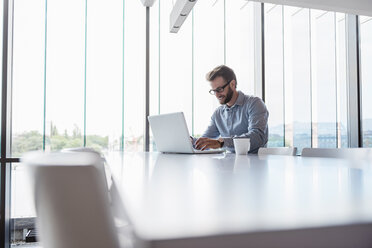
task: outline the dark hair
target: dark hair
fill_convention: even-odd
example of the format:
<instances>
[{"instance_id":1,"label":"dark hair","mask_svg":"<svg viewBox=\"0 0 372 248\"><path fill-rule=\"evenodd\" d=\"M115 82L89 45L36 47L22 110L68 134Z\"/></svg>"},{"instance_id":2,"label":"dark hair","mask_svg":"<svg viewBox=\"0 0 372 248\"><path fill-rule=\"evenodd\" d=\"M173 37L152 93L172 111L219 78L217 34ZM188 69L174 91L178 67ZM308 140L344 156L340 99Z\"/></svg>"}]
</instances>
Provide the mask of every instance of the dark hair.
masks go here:
<instances>
[{"instance_id":1,"label":"dark hair","mask_svg":"<svg viewBox=\"0 0 372 248\"><path fill-rule=\"evenodd\" d=\"M232 69L224 65L219 65L221 66L218 66L211 71L206 74L206 78L208 81L212 81L216 78L221 76L226 82L231 82L229 81L235 80L236 84L234 85L237 85L236 75Z\"/></svg>"}]
</instances>

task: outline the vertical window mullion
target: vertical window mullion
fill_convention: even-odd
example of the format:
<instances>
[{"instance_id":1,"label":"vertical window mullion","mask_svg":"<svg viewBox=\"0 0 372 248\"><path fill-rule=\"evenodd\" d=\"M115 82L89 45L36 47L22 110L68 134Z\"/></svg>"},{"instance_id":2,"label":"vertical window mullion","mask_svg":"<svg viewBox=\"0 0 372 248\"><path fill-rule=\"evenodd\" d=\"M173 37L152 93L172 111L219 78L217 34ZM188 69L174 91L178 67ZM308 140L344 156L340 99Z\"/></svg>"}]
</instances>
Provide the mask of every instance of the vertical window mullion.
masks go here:
<instances>
[{"instance_id":1,"label":"vertical window mullion","mask_svg":"<svg viewBox=\"0 0 372 248\"><path fill-rule=\"evenodd\" d=\"M256 3L254 9L255 19L255 30L254 34L255 44L255 56L254 54L255 60L255 89L254 91L255 95L265 100L264 87L264 31L264 3Z\"/></svg>"},{"instance_id":2,"label":"vertical window mullion","mask_svg":"<svg viewBox=\"0 0 372 248\"><path fill-rule=\"evenodd\" d=\"M43 108L43 132L43 150L45 150L46 144L46 89L47 83L46 85L47 79L47 26L48 28L47 21L48 21L47 14L47 6L48 0L45 0L45 21L44 40L44 91L43 95L44 99Z\"/></svg>"},{"instance_id":3,"label":"vertical window mullion","mask_svg":"<svg viewBox=\"0 0 372 248\"><path fill-rule=\"evenodd\" d=\"M122 121L121 126L121 131L120 150L123 151L124 151L124 106L125 108L124 101L124 78L125 72L124 68L125 56L124 48L125 50L125 0L123 0L123 13L122 11L123 16L123 20L122 25L123 25L122 32L122 97L121 101L122 105L121 117Z\"/></svg>"},{"instance_id":4,"label":"vertical window mullion","mask_svg":"<svg viewBox=\"0 0 372 248\"><path fill-rule=\"evenodd\" d=\"M192 132L191 132L194 137L194 121L195 117L194 110L194 10L192 10L192 40L192 61L191 59L192 65ZM225 46L226 48L226 44L225 42Z\"/></svg>"},{"instance_id":5,"label":"vertical window mullion","mask_svg":"<svg viewBox=\"0 0 372 248\"><path fill-rule=\"evenodd\" d=\"M87 12L88 8L87 4L88 2L89 1L85 0L85 42L84 46L85 44L84 50L85 48L84 55L84 96L84 116L83 133L84 131L83 138L83 145L85 148L86 144L86 101L87 79L87 27L88 23L87 22L88 14Z\"/></svg>"},{"instance_id":6,"label":"vertical window mullion","mask_svg":"<svg viewBox=\"0 0 372 248\"><path fill-rule=\"evenodd\" d=\"M2 42L2 81L1 104L2 102L1 111L1 152L0 175L0 221L0 246L5 247L10 247L10 213L11 169L11 164L6 161L10 153L11 121L11 105L12 73L12 49L13 27L13 16L14 2L10 0L4 0L3 5L3 18L2 23L3 27Z\"/></svg>"}]
</instances>

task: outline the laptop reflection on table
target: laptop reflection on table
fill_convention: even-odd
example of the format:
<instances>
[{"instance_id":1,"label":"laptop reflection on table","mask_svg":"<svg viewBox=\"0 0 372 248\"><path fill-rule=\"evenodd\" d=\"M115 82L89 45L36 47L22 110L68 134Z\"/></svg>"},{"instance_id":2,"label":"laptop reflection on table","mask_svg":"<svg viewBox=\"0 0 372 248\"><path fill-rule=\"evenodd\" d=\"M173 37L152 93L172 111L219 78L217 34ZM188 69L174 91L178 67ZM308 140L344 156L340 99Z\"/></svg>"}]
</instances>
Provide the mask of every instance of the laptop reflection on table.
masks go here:
<instances>
[{"instance_id":1,"label":"laptop reflection on table","mask_svg":"<svg viewBox=\"0 0 372 248\"><path fill-rule=\"evenodd\" d=\"M186 122L183 112L177 112L175 113L164 114L149 116L148 118L153 135L156 145L158 151L165 153L172 153L195 154L200 154L221 153L225 151L224 149L210 149L202 151L193 148Z\"/></svg>"}]
</instances>

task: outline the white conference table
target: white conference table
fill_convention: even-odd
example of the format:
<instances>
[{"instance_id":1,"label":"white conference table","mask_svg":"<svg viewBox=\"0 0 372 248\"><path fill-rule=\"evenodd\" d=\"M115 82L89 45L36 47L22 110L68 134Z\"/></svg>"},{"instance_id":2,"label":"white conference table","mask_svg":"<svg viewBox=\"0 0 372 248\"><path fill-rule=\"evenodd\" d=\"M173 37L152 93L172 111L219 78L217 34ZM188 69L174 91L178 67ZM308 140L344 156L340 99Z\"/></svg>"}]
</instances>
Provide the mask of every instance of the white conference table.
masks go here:
<instances>
[{"instance_id":1,"label":"white conference table","mask_svg":"<svg viewBox=\"0 0 372 248\"><path fill-rule=\"evenodd\" d=\"M133 226L138 247L287 247L372 247L372 161L323 158L311 158L284 156L268 156L224 154L196 155L144 153L110 153L107 158L114 180L117 184L125 206L125 210Z\"/></svg>"}]
</instances>

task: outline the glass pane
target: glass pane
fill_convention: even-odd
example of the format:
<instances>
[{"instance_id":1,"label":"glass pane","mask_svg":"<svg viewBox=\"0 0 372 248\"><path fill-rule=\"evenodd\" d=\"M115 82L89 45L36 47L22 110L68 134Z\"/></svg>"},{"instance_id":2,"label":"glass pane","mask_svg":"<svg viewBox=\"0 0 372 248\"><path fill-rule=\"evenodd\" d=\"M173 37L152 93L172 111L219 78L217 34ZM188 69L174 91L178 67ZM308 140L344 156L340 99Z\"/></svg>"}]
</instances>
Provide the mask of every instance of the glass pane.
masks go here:
<instances>
[{"instance_id":1,"label":"glass pane","mask_svg":"<svg viewBox=\"0 0 372 248\"><path fill-rule=\"evenodd\" d=\"M372 72L371 68L372 62L372 17L361 16L360 19L360 51L361 69L362 105L362 115L363 121L362 125L363 145L365 147L372 147L372 100L371 96L372 92Z\"/></svg>"},{"instance_id":2,"label":"glass pane","mask_svg":"<svg viewBox=\"0 0 372 248\"><path fill-rule=\"evenodd\" d=\"M140 1L135 1L130 0L125 1L124 24L124 108L124 150L131 151L143 151L144 115L144 95L145 75L146 43L145 39L146 17L146 10ZM121 49L117 52L121 54Z\"/></svg>"},{"instance_id":3,"label":"glass pane","mask_svg":"<svg viewBox=\"0 0 372 248\"><path fill-rule=\"evenodd\" d=\"M203 1L199 1L194 7L194 81L194 102L195 106L194 113L194 136L201 136L209 124L212 113L219 105L216 97L209 94L210 86L205 77L208 72L219 65L224 64L224 1L205 0Z\"/></svg>"},{"instance_id":4,"label":"glass pane","mask_svg":"<svg viewBox=\"0 0 372 248\"><path fill-rule=\"evenodd\" d=\"M311 82L310 59L310 35L309 10L289 7L284 7L284 27L286 28L284 32L285 68L285 97L291 99L285 102L286 123L286 145L293 145L300 151L305 147L311 147Z\"/></svg>"},{"instance_id":5,"label":"glass pane","mask_svg":"<svg viewBox=\"0 0 372 248\"><path fill-rule=\"evenodd\" d=\"M12 136L12 157L20 157L24 152L42 149L43 140L44 78L45 5L45 1L39 1L15 0L14 5L13 56L13 77ZM18 246L25 243L26 235L30 229L34 229L35 223L35 216L34 204L29 179L26 168L20 163L13 163L11 166L11 210L10 208L12 226L11 235L11 244ZM38 247L34 242L33 247Z\"/></svg>"},{"instance_id":6,"label":"glass pane","mask_svg":"<svg viewBox=\"0 0 372 248\"><path fill-rule=\"evenodd\" d=\"M47 27L46 64L46 134L47 140L45 150L57 150L68 147L79 147L83 146L84 119L84 80L85 46L85 0L68 0L64 1L48 1Z\"/></svg>"},{"instance_id":7,"label":"glass pane","mask_svg":"<svg viewBox=\"0 0 372 248\"><path fill-rule=\"evenodd\" d=\"M150 21L151 25L150 32L150 115L160 114L160 78L160 64L159 60L161 56L160 42L161 32L163 33L169 32L165 24L161 25L160 10L161 1L156 1L154 5L151 8ZM150 128L150 151L156 151L155 142Z\"/></svg>"},{"instance_id":8,"label":"glass pane","mask_svg":"<svg viewBox=\"0 0 372 248\"><path fill-rule=\"evenodd\" d=\"M265 101L270 114L269 121L269 139L268 146L271 147L284 146L284 89L284 78L283 31L283 7L279 5L265 4Z\"/></svg>"},{"instance_id":9,"label":"glass pane","mask_svg":"<svg viewBox=\"0 0 372 248\"><path fill-rule=\"evenodd\" d=\"M336 13L336 39L337 77L337 140L338 142L337 147L348 147L348 139L347 132L348 128L347 119L347 74L346 70L347 66L346 56L346 15L341 13Z\"/></svg>"},{"instance_id":10,"label":"glass pane","mask_svg":"<svg viewBox=\"0 0 372 248\"><path fill-rule=\"evenodd\" d=\"M105 1L105 4L98 0L88 1L87 30L87 52L86 107L86 145L99 151L118 150L120 149L122 126L122 98L123 44L123 2L113 0Z\"/></svg>"},{"instance_id":11,"label":"glass pane","mask_svg":"<svg viewBox=\"0 0 372 248\"><path fill-rule=\"evenodd\" d=\"M13 90L12 123L12 156L19 157L26 151L37 150L42 149L43 143L44 94L44 67L45 33L45 1L38 1L18 0L14 2L14 19L13 42Z\"/></svg>"},{"instance_id":12,"label":"glass pane","mask_svg":"<svg viewBox=\"0 0 372 248\"><path fill-rule=\"evenodd\" d=\"M233 69L237 77L237 89L240 90L246 94L253 95L254 93L254 6L255 2L249 2L245 0L235 0L233 1L226 1L226 18L225 22L226 28L226 65Z\"/></svg>"},{"instance_id":13,"label":"glass pane","mask_svg":"<svg viewBox=\"0 0 372 248\"><path fill-rule=\"evenodd\" d=\"M13 225L11 227L11 239L12 247L33 247L40 247L40 244L34 242L27 244L25 243L30 241L29 239L28 232L35 229L35 220L36 214L34 206L34 199L33 194L31 189L32 185L30 180L29 171L22 163L11 163L11 169L11 217Z\"/></svg>"},{"instance_id":14,"label":"glass pane","mask_svg":"<svg viewBox=\"0 0 372 248\"><path fill-rule=\"evenodd\" d=\"M336 115L337 111L336 100L336 42L335 38L336 28L336 14L332 12L313 10L311 12L311 20L312 64L312 109L313 147L328 148L336 148Z\"/></svg>"},{"instance_id":15,"label":"glass pane","mask_svg":"<svg viewBox=\"0 0 372 248\"><path fill-rule=\"evenodd\" d=\"M181 111L184 112L186 120L190 133L192 133L192 14L189 15L178 32L177 34L169 33L169 15L164 13L171 13L172 7L172 1L162 1L160 7L161 14L160 49L161 50L160 59L160 112L165 113ZM196 6L203 2L199 2L194 6Z\"/></svg>"},{"instance_id":16,"label":"glass pane","mask_svg":"<svg viewBox=\"0 0 372 248\"><path fill-rule=\"evenodd\" d=\"M269 125L270 131L269 146L279 146L284 145L280 137L285 136L284 146L297 146L299 153L303 147L347 147L347 106L346 83L346 45L345 14L292 7L265 4L265 86L266 102L270 111ZM283 122L285 125L283 133Z\"/></svg>"}]
</instances>

